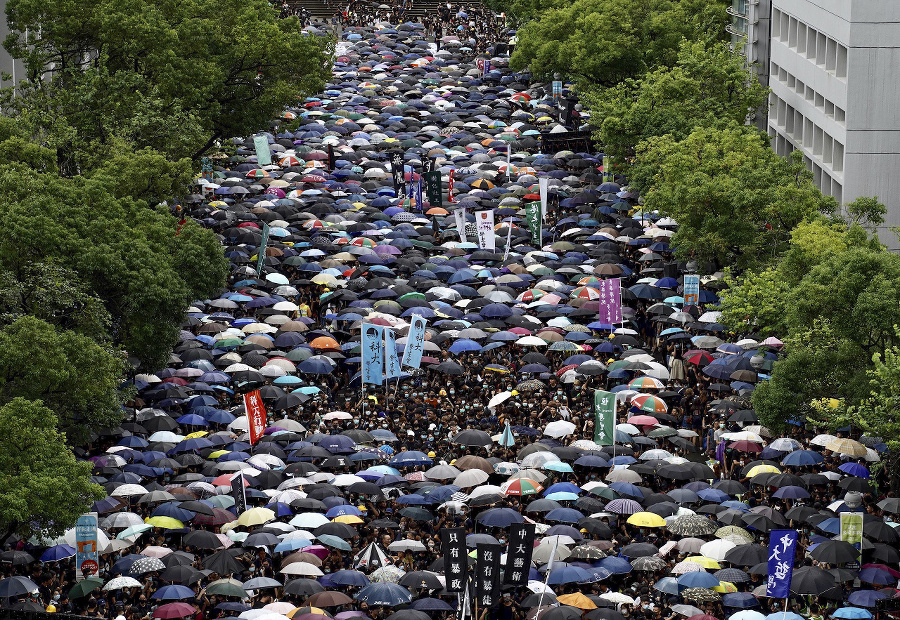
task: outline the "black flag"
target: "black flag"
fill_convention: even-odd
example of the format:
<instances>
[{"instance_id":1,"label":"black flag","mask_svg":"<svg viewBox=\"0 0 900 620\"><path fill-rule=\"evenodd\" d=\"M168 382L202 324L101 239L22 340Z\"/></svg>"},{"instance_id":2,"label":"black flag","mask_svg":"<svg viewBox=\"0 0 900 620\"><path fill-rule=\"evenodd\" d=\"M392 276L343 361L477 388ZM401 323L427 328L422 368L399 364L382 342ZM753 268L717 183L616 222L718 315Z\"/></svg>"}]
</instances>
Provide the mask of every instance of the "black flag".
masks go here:
<instances>
[{"instance_id":1,"label":"black flag","mask_svg":"<svg viewBox=\"0 0 900 620\"><path fill-rule=\"evenodd\" d=\"M238 472L232 477L231 482L232 494L235 500L235 507L239 517L246 509L246 499L243 472Z\"/></svg>"},{"instance_id":2,"label":"black flag","mask_svg":"<svg viewBox=\"0 0 900 620\"><path fill-rule=\"evenodd\" d=\"M442 550L444 557L444 572L446 579L446 591L451 592L464 592L467 583L468 557L466 553L465 528L448 528L441 530Z\"/></svg>"},{"instance_id":3,"label":"black flag","mask_svg":"<svg viewBox=\"0 0 900 620\"><path fill-rule=\"evenodd\" d=\"M514 524L510 526L509 544L504 574L504 584L527 585L535 538L535 524L523 523L521 524Z\"/></svg>"},{"instance_id":4,"label":"black flag","mask_svg":"<svg viewBox=\"0 0 900 620\"><path fill-rule=\"evenodd\" d=\"M500 561L502 550L502 546L498 544L481 544L477 547L476 576L476 594L478 604L485 608L490 608L499 602L500 568Z\"/></svg>"}]
</instances>

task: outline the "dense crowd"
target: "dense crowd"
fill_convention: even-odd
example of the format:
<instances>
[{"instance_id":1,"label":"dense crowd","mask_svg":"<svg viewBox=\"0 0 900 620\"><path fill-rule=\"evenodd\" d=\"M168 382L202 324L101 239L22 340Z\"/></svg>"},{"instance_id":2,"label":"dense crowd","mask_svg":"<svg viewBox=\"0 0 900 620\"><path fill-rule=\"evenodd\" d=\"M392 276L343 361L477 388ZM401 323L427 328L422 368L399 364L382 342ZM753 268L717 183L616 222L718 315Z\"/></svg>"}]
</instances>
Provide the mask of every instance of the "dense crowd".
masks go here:
<instances>
[{"instance_id":1,"label":"dense crowd","mask_svg":"<svg viewBox=\"0 0 900 620\"><path fill-rule=\"evenodd\" d=\"M94 505L102 527L99 580L76 582L73 533L60 540L10 538L1 557L7 606L130 620L153 617L354 618L416 620L477 614L480 620L636 620L793 618L867 618L878 600L895 596L900 564L893 518L900 508L883 473L869 473L885 445L851 431L829 437L795 419L780 434L759 424L748 397L779 354L781 342L728 333L716 320L718 276L705 275L698 305L684 306L683 275L700 267L675 261L668 241L678 223L640 210L638 197L602 170L602 155L557 149L538 153L539 141L566 133L545 87L508 70L508 56L492 56L487 71L475 68L475 55L502 34L502 24L480 9L448 7L426 25L373 23L377 15L348 15L333 79L323 94L288 112L268 139L273 164L259 165L252 140L236 139L238 153L202 182L203 200L182 204L182 213L219 233L232 269L227 291L188 307L180 341L167 368L133 377L137 392L120 427L103 431L81 450L110 496ZM440 530L463 526L473 559L481 542L507 543L510 523L536 523L537 540L527 586L505 586L490 609L446 589ZM381 385L360 385L360 330L367 322L393 328L404 352L410 315L429 321L422 364ZM800 533L790 600L766 598L768 532L791 527ZM443 176L443 208L395 195L388 155L403 152L405 181L415 184L430 158ZM613 446L595 444L594 391L614 391L618 408ZM847 511L865 512L861 562L831 539L840 533L838 514ZM599 323L598 290L607 278L622 278L623 324ZM269 414L266 436L251 446L242 394L259 388ZM550 178L546 218L537 244L523 221L523 204L539 198L538 178ZM496 213L496 252L474 245L473 213L488 208ZM245 475L247 511L237 512L230 479L240 470ZM450 211L468 209L465 243ZM428 30L442 36L436 53L423 36ZM263 223L270 235L261 250Z\"/></svg>"}]
</instances>

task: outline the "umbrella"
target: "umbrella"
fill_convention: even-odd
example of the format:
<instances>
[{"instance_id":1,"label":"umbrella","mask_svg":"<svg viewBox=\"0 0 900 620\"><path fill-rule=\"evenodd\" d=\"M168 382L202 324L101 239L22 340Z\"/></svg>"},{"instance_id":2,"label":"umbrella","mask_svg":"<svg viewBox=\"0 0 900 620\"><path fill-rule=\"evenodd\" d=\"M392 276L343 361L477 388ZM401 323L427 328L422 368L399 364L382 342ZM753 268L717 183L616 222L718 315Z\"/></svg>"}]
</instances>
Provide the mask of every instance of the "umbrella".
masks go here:
<instances>
[{"instance_id":1,"label":"umbrella","mask_svg":"<svg viewBox=\"0 0 900 620\"><path fill-rule=\"evenodd\" d=\"M369 606L377 606L392 607L410 602L413 598L411 593L405 588L397 584L388 582L382 582L380 583L373 583L362 588L354 597L357 600L366 602Z\"/></svg>"}]
</instances>

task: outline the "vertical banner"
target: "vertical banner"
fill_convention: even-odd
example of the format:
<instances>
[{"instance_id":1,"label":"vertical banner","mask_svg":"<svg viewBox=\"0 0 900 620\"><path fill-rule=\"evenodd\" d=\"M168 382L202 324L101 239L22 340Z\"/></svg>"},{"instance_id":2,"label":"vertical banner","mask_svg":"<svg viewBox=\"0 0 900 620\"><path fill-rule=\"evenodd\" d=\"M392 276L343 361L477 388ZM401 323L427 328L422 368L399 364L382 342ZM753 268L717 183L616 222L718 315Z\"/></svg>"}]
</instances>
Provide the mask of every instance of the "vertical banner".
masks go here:
<instances>
[{"instance_id":1,"label":"vertical banner","mask_svg":"<svg viewBox=\"0 0 900 620\"><path fill-rule=\"evenodd\" d=\"M363 324L361 346L362 366L362 383L381 385L383 381L383 361L384 361L382 344L383 330L382 326L370 324Z\"/></svg>"},{"instance_id":2,"label":"vertical banner","mask_svg":"<svg viewBox=\"0 0 900 620\"><path fill-rule=\"evenodd\" d=\"M454 213L455 223L462 243L466 243L467 239L465 229L466 217L466 213L464 208L459 208L454 210L453 215Z\"/></svg>"},{"instance_id":3,"label":"vertical banner","mask_svg":"<svg viewBox=\"0 0 900 620\"><path fill-rule=\"evenodd\" d=\"M257 265L256 269L259 277L262 278L263 273L262 271L266 255L266 251L269 234L269 227L267 223L263 223L262 235L257 255Z\"/></svg>"},{"instance_id":4,"label":"vertical banner","mask_svg":"<svg viewBox=\"0 0 900 620\"><path fill-rule=\"evenodd\" d=\"M549 190L549 178L545 177L538 178L541 212L541 221L546 222Z\"/></svg>"},{"instance_id":5,"label":"vertical banner","mask_svg":"<svg viewBox=\"0 0 900 620\"><path fill-rule=\"evenodd\" d=\"M465 540L466 533L464 528L445 528L440 531L444 561L444 574L446 578L446 591L451 592L461 592L466 589L468 573L468 559Z\"/></svg>"},{"instance_id":6,"label":"vertical banner","mask_svg":"<svg viewBox=\"0 0 900 620\"><path fill-rule=\"evenodd\" d=\"M598 290L600 295L598 299L599 309L598 322L611 325L623 322L622 312L621 295L621 278L611 278L601 281Z\"/></svg>"},{"instance_id":7,"label":"vertical banner","mask_svg":"<svg viewBox=\"0 0 900 620\"><path fill-rule=\"evenodd\" d=\"M258 164L260 167L269 165L272 163L268 137L264 135L259 136L254 136L254 145Z\"/></svg>"},{"instance_id":8,"label":"vertical banner","mask_svg":"<svg viewBox=\"0 0 900 620\"><path fill-rule=\"evenodd\" d=\"M267 415L263 401L259 389L254 391L244 394L243 398L246 413L248 418L249 426L250 443L253 444L264 434L267 419Z\"/></svg>"},{"instance_id":9,"label":"vertical banner","mask_svg":"<svg viewBox=\"0 0 900 620\"><path fill-rule=\"evenodd\" d=\"M506 153L507 167L506 172L507 178L512 181L513 173L513 169L511 163L511 145L507 142Z\"/></svg>"},{"instance_id":10,"label":"vertical banner","mask_svg":"<svg viewBox=\"0 0 900 620\"><path fill-rule=\"evenodd\" d=\"M476 595L478 604L485 609L492 607L499 602L499 593L500 562L502 550L502 546L498 544L477 544L476 573Z\"/></svg>"},{"instance_id":11,"label":"vertical banner","mask_svg":"<svg viewBox=\"0 0 900 620\"><path fill-rule=\"evenodd\" d=\"M505 243L505 249L503 259L503 261L507 261L510 250L511 242L511 235L513 228L513 222L508 222L506 242Z\"/></svg>"},{"instance_id":12,"label":"vertical banner","mask_svg":"<svg viewBox=\"0 0 900 620\"><path fill-rule=\"evenodd\" d=\"M482 69L482 76L485 77L491 70L491 61L487 58L484 62Z\"/></svg>"},{"instance_id":13,"label":"vertical banner","mask_svg":"<svg viewBox=\"0 0 900 620\"><path fill-rule=\"evenodd\" d=\"M448 191L448 203L452 204L455 202L453 197L454 181L454 170L449 170Z\"/></svg>"},{"instance_id":14,"label":"vertical banner","mask_svg":"<svg viewBox=\"0 0 900 620\"><path fill-rule=\"evenodd\" d=\"M858 551L861 555L861 547L863 532L863 513L847 512L842 512L840 515L840 540L851 543ZM845 567L852 570L858 569L860 564L860 558L858 554L857 559L854 563L847 563Z\"/></svg>"},{"instance_id":15,"label":"vertical banner","mask_svg":"<svg viewBox=\"0 0 900 620\"><path fill-rule=\"evenodd\" d=\"M476 228L478 239L478 244L480 249L484 249L495 250L496 246L494 223L494 213L491 209L484 211L475 211L476 223Z\"/></svg>"},{"instance_id":16,"label":"vertical banner","mask_svg":"<svg viewBox=\"0 0 900 620\"><path fill-rule=\"evenodd\" d=\"M98 560L99 556L98 541L98 513L92 512L84 514L77 519L75 527L76 557L76 582L99 573L99 567Z\"/></svg>"},{"instance_id":17,"label":"vertical banner","mask_svg":"<svg viewBox=\"0 0 900 620\"><path fill-rule=\"evenodd\" d=\"M423 191L423 185L424 181L421 175L420 175L415 185L415 193L416 209L421 212L424 212Z\"/></svg>"},{"instance_id":18,"label":"vertical banner","mask_svg":"<svg viewBox=\"0 0 900 620\"><path fill-rule=\"evenodd\" d=\"M443 203L440 171L432 170L423 174L425 185L425 191L428 203L432 206L437 207L442 207Z\"/></svg>"},{"instance_id":19,"label":"vertical banner","mask_svg":"<svg viewBox=\"0 0 900 620\"><path fill-rule=\"evenodd\" d=\"M504 572L504 583L518 585L527 585L535 538L535 523L523 523L510 526L508 554Z\"/></svg>"},{"instance_id":20,"label":"vertical banner","mask_svg":"<svg viewBox=\"0 0 900 620\"><path fill-rule=\"evenodd\" d=\"M788 598L790 594L790 586L795 555L797 538L798 534L796 530L772 530L770 534L770 539L768 557L768 577L765 596L771 598Z\"/></svg>"},{"instance_id":21,"label":"vertical banner","mask_svg":"<svg viewBox=\"0 0 900 620\"><path fill-rule=\"evenodd\" d=\"M387 327L384 329L385 351L385 379L392 379L400 376L400 363L398 358L395 338L395 334L392 328Z\"/></svg>"},{"instance_id":22,"label":"vertical banner","mask_svg":"<svg viewBox=\"0 0 900 620\"><path fill-rule=\"evenodd\" d=\"M240 470L231 479L231 492L235 502L236 515L240 516L247 509L245 488L245 482L243 474Z\"/></svg>"},{"instance_id":23,"label":"vertical banner","mask_svg":"<svg viewBox=\"0 0 900 620\"><path fill-rule=\"evenodd\" d=\"M594 396L595 421L594 428L594 443L603 446L614 445L614 432L616 413L616 395L613 393L595 389Z\"/></svg>"},{"instance_id":24,"label":"vertical banner","mask_svg":"<svg viewBox=\"0 0 900 620\"><path fill-rule=\"evenodd\" d=\"M542 224L540 214L540 210L541 204L536 201L527 203L525 208L526 214L526 221L531 233L532 241L539 249L542 245Z\"/></svg>"},{"instance_id":25,"label":"vertical banner","mask_svg":"<svg viewBox=\"0 0 900 620\"><path fill-rule=\"evenodd\" d=\"M328 144L327 149L329 168L329 170L333 172L335 168L336 161L333 144Z\"/></svg>"},{"instance_id":26,"label":"vertical banner","mask_svg":"<svg viewBox=\"0 0 900 620\"><path fill-rule=\"evenodd\" d=\"M554 80L552 83L552 99L559 99L562 94L562 81Z\"/></svg>"},{"instance_id":27,"label":"vertical banner","mask_svg":"<svg viewBox=\"0 0 900 620\"><path fill-rule=\"evenodd\" d=\"M402 359L402 364L409 367L419 368L424 349L426 319L420 315L414 314L410 318L410 326L407 336L407 340Z\"/></svg>"},{"instance_id":28,"label":"vertical banner","mask_svg":"<svg viewBox=\"0 0 900 620\"><path fill-rule=\"evenodd\" d=\"M684 288L683 295L685 307L699 304L699 295L700 279L699 275L693 274L686 274L684 277Z\"/></svg>"},{"instance_id":29,"label":"vertical banner","mask_svg":"<svg viewBox=\"0 0 900 620\"><path fill-rule=\"evenodd\" d=\"M404 171L403 154L399 152L396 152L391 155L391 170L394 189L396 197L401 198L405 197Z\"/></svg>"}]
</instances>

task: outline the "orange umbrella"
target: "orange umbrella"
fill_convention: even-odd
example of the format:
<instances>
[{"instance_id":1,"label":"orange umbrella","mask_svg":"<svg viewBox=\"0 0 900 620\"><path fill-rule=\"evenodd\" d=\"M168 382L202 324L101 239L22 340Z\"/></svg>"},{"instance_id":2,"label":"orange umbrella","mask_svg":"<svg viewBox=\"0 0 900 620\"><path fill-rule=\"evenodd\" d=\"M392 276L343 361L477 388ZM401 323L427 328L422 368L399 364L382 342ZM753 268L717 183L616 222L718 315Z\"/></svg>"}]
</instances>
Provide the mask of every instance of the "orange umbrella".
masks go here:
<instances>
[{"instance_id":1,"label":"orange umbrella","mask_svg":"<svg viewBox=\"0 0 900 620\"><path fill-rule=\"evenodd\" d=\"M325 336L321 336L314 339L309 345L314 349L318 349L339 350L339 345L336 340L330 337Z\"/></svg>"}]
</instances>

